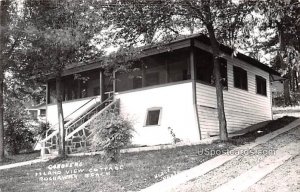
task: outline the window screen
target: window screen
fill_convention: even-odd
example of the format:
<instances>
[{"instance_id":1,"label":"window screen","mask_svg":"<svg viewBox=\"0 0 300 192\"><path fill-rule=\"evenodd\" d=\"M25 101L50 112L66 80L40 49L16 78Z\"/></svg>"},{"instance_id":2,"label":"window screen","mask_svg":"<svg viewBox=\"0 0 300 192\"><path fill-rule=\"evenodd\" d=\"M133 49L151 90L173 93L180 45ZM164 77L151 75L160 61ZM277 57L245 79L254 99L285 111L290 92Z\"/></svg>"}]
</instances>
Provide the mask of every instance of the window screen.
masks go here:
<instances>
[{"instance_id":1,"label":"window screen","mask_svg":"<svg viewBox=\"0 0 300 192\"><path fill-rule=\"evenodd\" d=\"M248 90L247 73L247 71L239 67L233 66L234 80L234 87L239 88L244 90Z\"/></svg>"},{"instance_id":2,"label":"window screen","mask_svg":"<svg viewBox=\"0 0 300 192\"><path fill-rule=\"evenodd\" d=\"M266 86L266 79L260 76L257 76L256 74L256 89L258 94L265 95L265 96L267 95Z\"/></svg>"},{"instance_id":3,"label":"window screen","mask_svg":"<svg viewBox=\"0 0 300 192\"><path fill-rule=\"evenodd\" d=\"M159 125L160 115L161 110L159 109L155 109L157 110L148 110L146 122L146 126L151 125Z\"/></svg>"},{"instance_id":4,"label":"window screen","mask_svg":"<svg viewBox=\"0 0 300 192\"><path fill-rule=\"evenodd\" d=\"M197 80L210 85L215 85L214 70L214 68L213 57L211 53L198 49L196 51L196 60L197 76ZM220 60L220 70L222 81L223 86L226 88L227 86L227 63L226 59L222 58Z\"/></svg>"}]
</instances>

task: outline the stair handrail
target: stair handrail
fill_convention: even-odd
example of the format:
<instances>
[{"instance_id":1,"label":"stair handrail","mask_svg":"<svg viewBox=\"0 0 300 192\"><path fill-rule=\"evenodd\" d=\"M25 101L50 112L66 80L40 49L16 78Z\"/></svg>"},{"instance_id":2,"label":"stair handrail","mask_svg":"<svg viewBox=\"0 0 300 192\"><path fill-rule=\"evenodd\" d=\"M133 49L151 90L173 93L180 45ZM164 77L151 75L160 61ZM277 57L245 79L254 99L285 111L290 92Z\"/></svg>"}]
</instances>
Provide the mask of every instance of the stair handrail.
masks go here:
<instances>
[{"instance_id":1,"label":"stair handrail","mask_svg":"<svg viewBox=\"0 0 300 192\"><path fill-rule=\"evenodd\" d=\"M87 111L89 112L85 114L77 119L78 118L73 118L77 120L76 121L72 121L72 124L73 125L74 124L80 120L85 117L95 109L93 108L96 108L105 103L108 101L112 100L112 102L96 114L91 118L85 122L73 131L68 135L65 136L65 140L66 140L71 137L74 133L75 134L79 127L83 127L84 124L84 126L93 119L94 119L97 114L102 111L103 111L109 107L114 103L115 103L114 99L114 95L112 95L99 104L95 103L98 105L94 106L94 105L88 108L85 112ZM42 146L41 152L42 156L43 157L45 153L45 143L52 138L58 134L59 134L59 130L58 129L54 129L54 132L53 132L48 136L42 140L40 142ZM74 111L74 112L67 116L68 117L76 111L77 111L85 105L95 99L99 97L94 97L83 105ZM53 129L53 127L51 127L46 131ZM55 127L56 125L57 127L58 123L54 125ZM68 125L68 127L70 126L72 126L70 125ZM66 125L65 128L67 128L67 127ZM83 111L82 113L84 113ZM69 136L70 134L71 136ZM66 124L67 125L67 122Z\"/></svg>"},{"instance_id":2,"label":"stair handrail","mask_svg":"<svg viewBox=\"0 0 300 192\"><path fill-rule=\"evenodd\" d=\"M42 143L47 141L56 135L55 132L57 132L58 134L59 130L57 129L55 129L54 132L53 131L50 135L46 136L46 138L38 142ZM113 98L113 94L112 96L106 99L98 105L96 106L94 106L90 107L90 109L98 107L98 106L103 104L107 102L108 101ZM86 115L82 116L79 118L74 122L72 123L74 124L81 119L90 113L89 111ZM47 130L47 131L51 129L52 127L48 129ZM55 125L59 125L57 124L59 123L55 124ZM91 98L90 102L92 100ZM90 111L92 111L91 109ZM71 126L70 124L69 126ZM66 126L65 128L67 128Z\"/></svg>"},{"instance_id":3,"label":"stair handrail","mask_svg":"<svg viewBox=\"0 0 300 192\"><path fill-rule=\"evenodd\" d=\"M97 96L96 96L92 98L88 101L72 112L72 113L65 117L63 118L65 119L69 117L77 111L86 105L93 100L99 97Z\"/></svg>"},{"instance_id":4,"label":"stair handrail","mask_svg":"<svg viewBox=\"0 0 300 192\"><path fill-rule=\"evenodd\" d=\"M38 142L42 143L47 141L53 137L60 132L59 131L58 129L53 132L48 136L42 140Z\"/></svg>"},{"instance_id":5,"label":"stair handrail","mask_svg":"<svg viewBox=\"0 0 300 192\"><path fill-rule=\"evenodd\" d=\"M97 96L96 96L92 98L78 108L76 109L70 114L67 116L63 118L66 119L76 112L77 111L89 103L93 100L99 97ZM43 134L50 130L57 130L58 123L55 124L50 126L50 128L49 128L42 133ZM46 136L47 139L47 134L45 134ZM68 124L67 122L66 125Z\"/></svg>"},{"instance_id":6,"label":"stair handrail","mask_svg":"<svg viewBox=\"0 0 300 192\"><path fill-rule=\"evenodd\" d=\"M65 140L69 139L71 137L76 133L81 130L88 124L93 120L100 114L107 110L108 109L113 105L118 102L119 102L120 99L116 99L116 100L112 102L96 114L87 121L85 122L69 134L66 136Z\"/></svg>"},{"instance_id":7,"label":"stair handrail","mask_svg":"<svg viewBox=\"0 0 300 192\"><path fill-rule=\"evenodd\" d=\"M59 133L59 130L57 129L58 123L57 123L53 125L48 129L46 130L41 134L45 133L45 138L41 140L41 139L37 142L40 143L42 147L41 148L41 156L43 157L45 153L45 145L46 141L50 140L51 139ZM99 97L97 96L92 98L76 109L74 111L64 118L65 119L66 119L76 112L77 111L95 99ZM49 135L47 135L47 132L51 130L55 130Z\"/></svg>"},{"instance_id":8,"label":"stair handrail","mask_svg":"<svg viewBox=\"0 0 300 192\"><path fill-rule=\"evenodd\" d=\"M71 126L69 125L75 122L73 121L77 121L76 120L81 118L83 114L87 113L89 111L93 108L94 108L96 104L103 103L101 102L97 102L96 100L96 103L90 106L86 109L79 114L81 115L79 115L66 123L65 126L65 128L69 126ZM97 98L96 96L95 100Z\"/></svg>"},{"instance_id":9,"label":"stair handrail","mask_svg":"<svg viewBox=\"0 0 300 192\"><path fill-rule=\"evenodd\" d=\"M67 127L65 128L70 127L74 124L75 124L79 121L84 118L91 113L94 109L103 104L107 102L108 101L113 100L114 96L115 95L112 95L106 99L102 102L98 103L100 104L94 106L89 109L89 111L79 118L73 121L71 125L71 123L66 126Z\"/></svg>"}]
</instances>

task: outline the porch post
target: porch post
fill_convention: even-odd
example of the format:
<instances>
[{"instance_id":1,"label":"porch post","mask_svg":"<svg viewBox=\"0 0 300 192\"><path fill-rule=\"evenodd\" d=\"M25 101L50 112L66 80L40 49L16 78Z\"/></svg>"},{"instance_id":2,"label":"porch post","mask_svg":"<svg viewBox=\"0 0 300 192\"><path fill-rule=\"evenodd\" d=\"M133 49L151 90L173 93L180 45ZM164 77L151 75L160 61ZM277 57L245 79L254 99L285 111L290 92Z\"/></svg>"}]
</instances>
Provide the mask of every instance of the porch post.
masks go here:
<instances>
[{"instance_id":1,"label":"porch post","mask_svg":"<svg viewBox=\"0 0 300 192\"><path fill-rule=\"evenodd\" d=\"M190 66L191 80L194 82L196 79L196 74L194 56L194 42L192 38L191 42L190 57Z\"/></svg>"},{"instance_id":2,"label":"porch post","mask_svg":"<svg viewBox=\"0 0 300 192\"><path fill-rule=\"evenodd\" d=\"M46 116L45 120L46 118L46 123L48 123L48 117L47 119L48 113L48 109L49 95L49 84L47 81L46 86Z\"/></svg>"},{"instance_id":3,"label":"porch post","mask_svg":"<svg viewBox=\"0 0 300 192\"><path fill-rule=\"evenodd\" d=\"M101 68L100 71L99 78L100 82L99 87L100 96L101 96L100 100L102 103L105 99L104 98L105 89L104 91L104 76L103 71Z\"/></svg>"},{"instance_id":4,"label":"porch post","mask_svg":"<svg viewBox=\"0 0 300 192\"><path fill-rule=\"evenodd\" d=\"M190 68L191 72L192 88L193 99L194 111L196 121L199 132L200 141L202 138L201 132L200 125L198 110L197 102L196 87L196 71L195 54L194 39L191 39L190 56Z\"/></svg>"},{"instance_id":5,"label":"porch post","mask_svg":"<svg viewBox=\"0 0 300 192\"><path fill-rule=\"evenodd\" d=\"M116 91L116 72L114 69L113 74L113 93L117 92Z\"/></svg>"},{"instance_id":6,"label":"porch post","mask_svg":"<svg viewBox=\"0 0 300 192\"><path fill-rule=\"evenodd\" d=\"M142 87L145 87L145 82L146 81L145 74L145 70L143 61L141 65L142 73Z\"/></svg>"}]
</instances>

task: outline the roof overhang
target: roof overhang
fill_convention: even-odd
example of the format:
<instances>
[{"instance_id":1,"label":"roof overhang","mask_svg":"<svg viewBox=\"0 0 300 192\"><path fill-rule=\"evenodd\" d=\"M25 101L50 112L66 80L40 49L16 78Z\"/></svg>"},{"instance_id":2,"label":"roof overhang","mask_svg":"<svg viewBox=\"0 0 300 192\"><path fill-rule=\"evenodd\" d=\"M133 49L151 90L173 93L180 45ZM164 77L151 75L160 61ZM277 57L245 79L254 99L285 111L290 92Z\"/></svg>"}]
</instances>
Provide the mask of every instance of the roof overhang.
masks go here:
<instances>
[{"instance_id":1,"label":"roof overhang","mask_svg":"<svg viewBox=\"0 0 300 192\"><path fill-rule=\"evenodd\" d=\"M137 49L138 53L135 59L142 58L162 53L169 52L179 49L189 47L193 45L192 41L195 39L204 44L208 46L212 45L208 36L201 34L194 35L184 36L175 40L167 42L167 43L141 47ZM65 76L77 73L95 69L102 69L101 60L98 60L93 62L87 63L81 63L69 68L65 69L62 75ZM267 72L271 75L280 76L280 73L279 73L268 66L255 59L245 55L241 53L237 53L234 57L249 64L254 66ZM220 43L220 51L221 51L227 54L232 55L234 51L233 49ZM106 58L102 58L102 60L104 59Z\"/></svg>"}]
</instances>

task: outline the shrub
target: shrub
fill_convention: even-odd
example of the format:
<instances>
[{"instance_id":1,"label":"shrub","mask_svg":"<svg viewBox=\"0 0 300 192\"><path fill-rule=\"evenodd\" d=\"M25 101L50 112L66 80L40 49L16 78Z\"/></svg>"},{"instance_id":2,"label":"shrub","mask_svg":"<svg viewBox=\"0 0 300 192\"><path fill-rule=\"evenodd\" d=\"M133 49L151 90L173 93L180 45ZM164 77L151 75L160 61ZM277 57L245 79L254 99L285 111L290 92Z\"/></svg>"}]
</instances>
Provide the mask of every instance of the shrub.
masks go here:
<instances>
[{"instance_id":1,"label":"shrub","mask_svg":"<svg viewBox=\"0 0 300 192\"><path fill-rule=\"evenodd\" d=\"M103 150L105 154L107 161L113 162L117 162L120 154L120 150L129 144L131 140L132 136L133 128L132 124L129 120L122 117L117 112L105 111L102 115L96 118L91 124L91 136L90 138L92 150L96 151L97 150Z\"/></svg>"},{"instance_id":2,"label":"shrub","mask_svg":"<svg viewBox=\"0 0 300 192\"><path fill-rule=\"evenodd\" d=\"M5 130L5 145L7 153L12 155L17 154L23 150L24 151L31 151L34 141L34 134L29 130L24 127L17 127L8 126Z\"/></svg>"},{"instance_id":3,"label":"shrub","mask_svg":"<svg viewBox=\"0 0 300 192\"><path fill-rule=\"evenodd\" d=\"M5 148L8 153L13 155L18 153L22 151L31 151L34 143L34 134L32 128L31 130L32 127L28 122L29 117L25 110L24 106L20 101L15 99L11 97L6 97L4 119L4 136Z\"/></svg>"},{"instance_id":4,"label":"shrub","mask_svg":"<svg viewBox=\"0 0 300 192\"><path fill-rule=\"evenodd\" d=\"M173 143L175 144L181 141L179 138L177 138L172 128L170 127L168 127L168 129L172 137Z\"/></svg>"},{"instance_id":5,"label":"shrub","mask_svg":"<svg viewBox=\"0 0 300 192\"><path fill-rule=\"evenodd\" d=\"M39 137L44 138L46 135L47 130L50 128L50 124L47 122L40 122L40 123L37 128L35 134L38 138Z\"/></svg>"},{"instance_id":6,"label":"shrub","mask_svg":"<svg viewBox=\"0 0 300 192\"><path fill-rule=\"evenodd\" d=\"M25 116L17 115L13 112L10 110L6 110L5 117L5 124L4 128L5 132L5 138L4 136L5 146L6 150L8 153L13 155L18 153L23 150L28 151L32 150L32 148L34 141L34 136L33 132L29 129L29 123L28 125L26 121L27 121Z\"/></svg>"}]
</instances>

